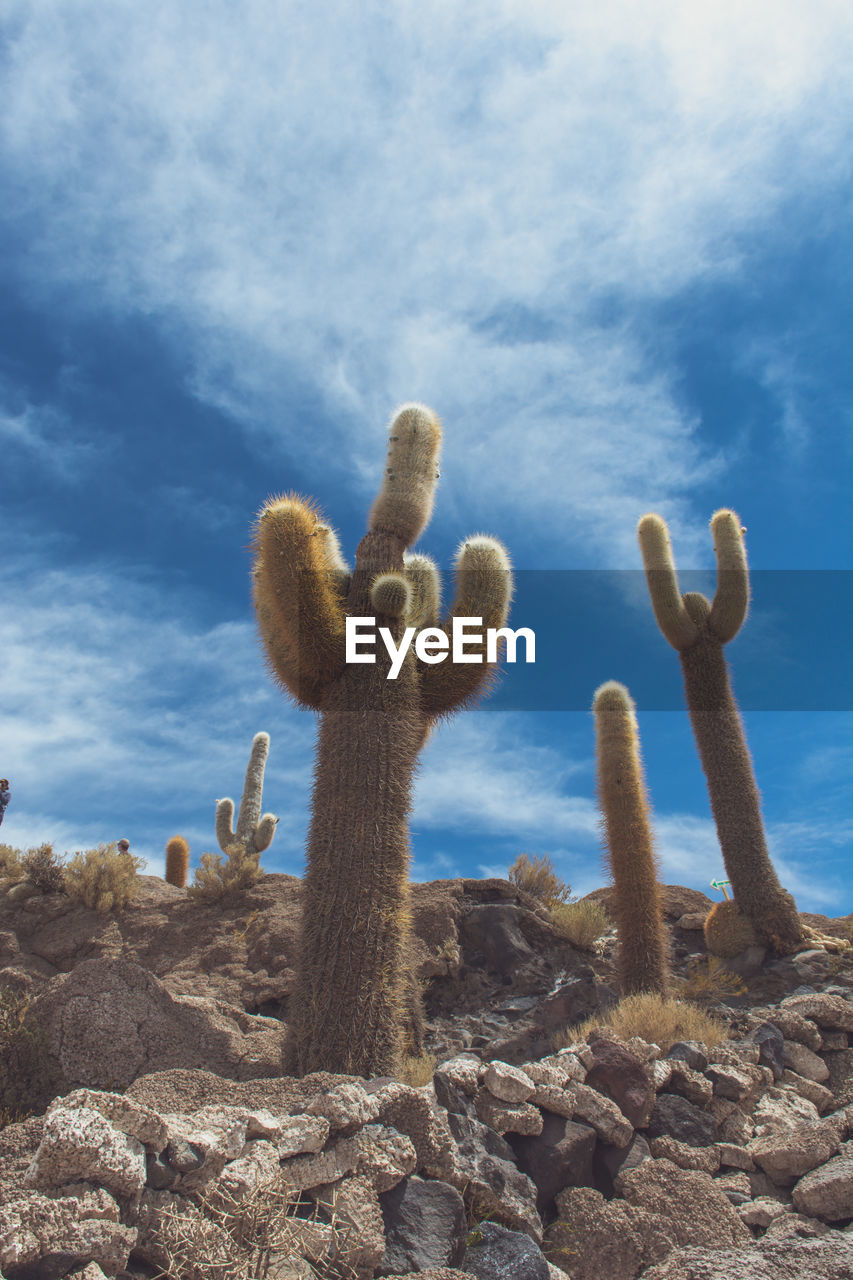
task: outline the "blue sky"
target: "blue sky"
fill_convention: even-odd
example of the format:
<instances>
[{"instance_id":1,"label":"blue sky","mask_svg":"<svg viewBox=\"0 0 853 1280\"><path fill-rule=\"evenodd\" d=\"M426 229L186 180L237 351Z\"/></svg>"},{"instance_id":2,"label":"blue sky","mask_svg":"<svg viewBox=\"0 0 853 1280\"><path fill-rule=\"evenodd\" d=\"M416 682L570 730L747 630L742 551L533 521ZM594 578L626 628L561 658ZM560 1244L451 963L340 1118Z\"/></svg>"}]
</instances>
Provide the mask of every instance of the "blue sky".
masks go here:
<instances>
[{"instance_id":1,"label":"blue sky","mask_svg":"<svg viewBox=\"0 0 853 1280\"><path fill-rule=\"evenodd\" d=\"M264 804L282 818L264 867L301 873L315 725L271 685L254 631L248 588L250 523L269 493L292 489L315 496L352 556L384 465L387 420L397 403L421 399L443 417L445 437L436 511L420 545L447 567L465 534L485 530L503 539L521 575L515 626L537 609L534 584L582 584L537 621L538 694L512 669L493 705L442 726L424 751L413 816L413 878L502 874L519 852L545 853L580 894L604 883L594 786L592 695L598 682L618 678L635 691L664 880L704 888L723 872L699 762L680 700L678 659L655 629L634 534L639 515L656 509L669 521L680 570L713 567L708 521L716 507L733 506L745 523L755 597L750 619L727 651L742 703L776 867L803 909L851 912L850 471L852 13L845 2L650 2L451 4L146 3L8 2L2 29L0 372L2 710L0 768L14 788L2 839L70 852L123 835L160 875L165 840L179 830L197 855L214 848L214 798L239 794L254 732L271 733Z\"/></svg>"}]
</instances>

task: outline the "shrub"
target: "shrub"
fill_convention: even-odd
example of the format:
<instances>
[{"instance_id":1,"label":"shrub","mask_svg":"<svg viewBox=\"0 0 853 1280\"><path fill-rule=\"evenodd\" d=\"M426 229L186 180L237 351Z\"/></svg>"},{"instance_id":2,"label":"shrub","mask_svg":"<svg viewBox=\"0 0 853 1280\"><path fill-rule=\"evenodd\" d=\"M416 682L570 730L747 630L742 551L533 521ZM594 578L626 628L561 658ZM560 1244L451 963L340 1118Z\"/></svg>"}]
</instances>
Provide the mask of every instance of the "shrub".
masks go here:
<instances>
[{"instance_id":1,"label":"shrub","mask_svg":"<svg viewBox=\"0 0 853 1280\"><path fill-rule=\"evenodd\" d=\"M742 979L727 968L719 957L712 955L703 958L694 957L690 960L686 977L680 980L678 989L680 998L703 1003L713 1003L744 995L748 989Z\"/></svg>"},{"instance_id":2,"label":"shrub","mask_svg":"<svg viewBox=\"0 0 853 1280\"><path fill-rule=\"evenodd\" d=\"M550 858L547 854L532 858L523 852L510 867L508 873L508 879L518 887L529 894L541 900L545 905L550 906L554 903L571 901L571 887L558 878Z\"/></svg>"},{"instance_id":3,"label":"shrub","mask_svg":"<svg viewBox=\"0 0 853 1280\"><path fill-rule=\"evenodd\" d=\"M36 1082L45 1078L43 1035L42 1029L35 1025L29 1015L30 996L28 992L3 985L0 989L0 1129L9 1124L16 1123L44 1110L44 1098L38 1095Z\"/></svg>"},{"instance_id":4,"label":"shrub","mask_svg":"<svg viewBox=\"0 0 853 1280\"><path fill-rule=\"evenodd\" d=\"M244 845L234 843L227 847L227 861L223 862L222 854L201 853L200 864L194 872L194 884L187 888L188 896L203 901L215 901L225 896L251 887L263 876L259 864L260 853L248 852Z\"/></svg>"},{"instance_id":5,"label":"shrub","mask_svg":"<svg viewBox=\"0 0 853 1280\"><path fill-rule=\"evenodd\" d=\"M574 903L555 903L551 905L552 922L557 933L576 947L583 950L590 950L598 939L611 928L610 918L602 903L593 899L585 899Z\"/></svg>"},{"instance_id":6,"label":"shrub","mask_svg":"<svg viewBox=\"0 0 853 1280\"><path fill-rule=\"evenodd\" d=\"M20 863L21 851L7 844L0 844L0 879L16 880L22 878L24 874Z\"/></svg>"},{"instance_id":7,"label":"shrub","mask_svg":"<svg viewBox=\"0 0 853 1280\"><path fill-rule=\"evenodd\" d=\"M42 893L61 893L64 888L65 868L58 860L50 844L46 843L36 848L30 849L20 858L20 866L26 878Z\"/></svg>"},{"instance_id":8,"label":"shrub","mask_svg":"<svg viewBox=\"0 0 853 1280\"><path fill-rule=\"evenodd\" d=\"M89 908L105 914L113 910L121 911L139 888L137 872L145 861L128 853L118 852L115 842L99 844L96 848L76 853L65 869L65 890L69 897L81 901Z\"/></svg>"},{"instance_id":9,"label":"shrub","mask_svg":"<svg viewBox=\"0 0 853 1280\"><path fill-rule=\"evenodd\" d=\"M585 1039L590 1031L596 1028L612 1030L620 1039L627 1040L635 1036L659 1046L664 1055L677 1042L683 1040L696 1040L710 1047L729 1038L728 1029L722 1021L695 1004L674 998L666 998L657 993L647 992L626 997L613 1006L590 1017L580 1024L554 1037L554 1048L561 1048Z\"/></svg>"}]
</instances>

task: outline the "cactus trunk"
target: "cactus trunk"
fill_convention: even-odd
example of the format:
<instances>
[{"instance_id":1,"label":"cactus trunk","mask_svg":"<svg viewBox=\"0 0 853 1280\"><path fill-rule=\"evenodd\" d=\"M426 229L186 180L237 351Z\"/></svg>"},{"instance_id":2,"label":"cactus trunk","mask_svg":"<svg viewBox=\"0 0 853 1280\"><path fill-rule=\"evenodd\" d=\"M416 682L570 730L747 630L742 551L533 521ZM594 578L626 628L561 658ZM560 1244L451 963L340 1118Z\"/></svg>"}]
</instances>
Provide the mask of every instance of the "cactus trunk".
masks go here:
<instances>
[{"instance_id":1,"label":"cactus trunk","mask_svg":"<svg viewBox=\"0 0 853 1280\"><path fill-rule=\"evenodd\" d=\"M793 897L781 887L769 854L761 812L760 795L738 708L733 695L722 645L703 628L695 645L679 652L690 719L705 778L721 851L737 908L752 924L760 938L782 955L795 950L802 940L802 930ZM686 596L688 610L698 619L702 611L694 597Z\"/></svg>"},{"instance_id":2,"label":"cactus trunk","mask_svg":"<svg viewBox=\"0 0 853 1280\"><path fill-rule=\"evenodd\" d=\"M615 911L618 931L618 963L622 996L651 991L664 993L668 985L667 943L663 922L655 852L633 700L624 686L612 681L597 689L593 705L595 717L598 789L610 866L613 878Z\"/></svg>"}]
</instances>

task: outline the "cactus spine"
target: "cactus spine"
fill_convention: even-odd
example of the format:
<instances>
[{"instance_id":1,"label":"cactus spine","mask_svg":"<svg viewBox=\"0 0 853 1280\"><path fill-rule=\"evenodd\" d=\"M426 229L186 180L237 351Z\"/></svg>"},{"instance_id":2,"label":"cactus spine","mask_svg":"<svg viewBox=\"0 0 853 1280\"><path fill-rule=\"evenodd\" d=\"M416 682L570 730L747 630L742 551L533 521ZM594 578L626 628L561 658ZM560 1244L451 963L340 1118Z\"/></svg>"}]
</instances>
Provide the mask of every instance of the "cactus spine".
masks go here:
<instances>
[{"instance_id":1,"label":"cactus spine","mask_svg":"<svg viewBox=\"0 0 853 1280\"><path fill-rule=\"evenodd\" d=\"M386 472L350 575L325 522L312 504L292 495L270 499L257 517L253 590L259 628L274 677L300 704L320 712L311 821L302 894L301 936L284 1061L285 1072L300 1075L320 1069L348 1074L392 1074L399 1070L407 1002L412 980L406 969L410 935L408 822L414 769L431 723L477 697L490 677L490 664L425 663L410 646L396 680L387 679L390 661L381 640L375 647L376 663L345 663L345 616L375 617L399 645L406 626L436 626L439 604L437 569L426 557L405 554L428 523L432 508L442 430L436 415L421 404L404 405L392 419ZM451 629L453 616L481 616L485 628L505 623L512 588L509 561L500 543L480 536L463 544L456 561L457 595L442 628Z\"/></svg>"},{"instance_id":2,"label":"cactus spine","mask_svg":"<svg viewBox=\"0 0 853 1280\"><path fill-rule=\"evenodd\" d=\"M749 577L740 521L734 512L724 509L715 512L711 522L718 573L713 603L699 593L680 594L667 526L660 516L648 513L639 521L638 532L653 609L664 636L679 653L691 722L706 780L724 862L738 908L746 916L761 941L782 955L793 952L803 943L803 933L793 898L780 885L768 852L755 777L740 715L732 692L723 647L740 630L749 604Z\"/></svg>"},{"instance_id":3,"label":"cactus spine","mask_svg":"<svg viewBox=\"0 0 853 1280\"><path fill-rule=\"evenodd\" d=\"M597 689L593 702L596 736L597 784L610 867L614 884L615 911L619 938L618 958L622 995L651 991L664 993L668 985L667 941L664 930L657 867L639 740L635 705L625 685L610 680Z\"/></svg>"},{"instance_id":4,"label":"cactus spine","mask_svg":"<svg viewBox=\"0 0 853 1280\"><path fill-rule=\"evenodd\" d=\"M758 940L750 921L739 909L736 901L717 902L710 910L704 922L703 929L706 946L711 953L722 959L728 959L739 955L751 946L756 945Z\"/></svg>"},{"instance_id":5,"label":"cactus spine","mask_svg":"<svg viewBox=\"0 0 853 1280\"><path fill-rule=\"evenodd\" d=\"M180 888L186 887L190 852L188 844L182 836L176 834L166 844L166 871L165 878L167 883Z\"/></svg>"},{"instance_id":6,"label":"cactus spine","mask_svg":"<svg viewBox=\"0 0 853 1280\"><path fill-rule=\"evenodd\" d=\"M230 855L230 847L236 844L249 856L256 856L268 848L273 838L279 819L270 813L261 814L264 773L270 742L269 735L261 731L254 737L245 779L235 831L234 826L234 804L232 799L226 797L216 802L216 834L219 845L223 852Z\"/></svg>"}]
</instances>

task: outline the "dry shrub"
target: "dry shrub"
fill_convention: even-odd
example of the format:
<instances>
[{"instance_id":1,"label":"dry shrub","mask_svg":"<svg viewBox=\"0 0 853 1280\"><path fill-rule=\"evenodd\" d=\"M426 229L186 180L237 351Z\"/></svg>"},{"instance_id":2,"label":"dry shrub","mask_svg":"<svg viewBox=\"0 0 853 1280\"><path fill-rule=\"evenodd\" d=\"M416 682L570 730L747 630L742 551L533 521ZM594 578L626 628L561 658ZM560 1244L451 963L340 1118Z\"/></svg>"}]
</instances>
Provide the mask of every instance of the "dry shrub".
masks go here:
<instances>
[{"instance_id":1,"label":"dry shrub","mask_svg":"<svg viewBox=\"0 0 853 1280\"><path fill-rule=\"evenodd\" d=\"M579 949L590 950L598 939L611 928L611 920L604 906L595 899L587 899L572 903L554 903L551 907L552 923L557 933Z\"/></svg>"},{"instance_id":2,"label":"dry shrub","mask_svg":"<svg viewBox=\"0 0 853 1280\"><path fill-rule=\"evenodd\" d=\"M729 1039L729 1030L723 1022L696 1004L650 992L627 996L610 1008L590 1017L583 1022L554 1037L554 1048L558 1049L585 1039L589 1032L596 1028L611 1029L622 1041L637 1036L648 1042L658 1045L665 1055L676 1041L696 1040L710 1047Z\"/></svg>"},{"instance_id":3,"label":"dry shrub","mask_svg":"<svg viewBox=\"0 0 853 1280\"><path fill-rule=\"evenodd\" d=\"M54 853L52 846L47 842L36 848L30 848L19 860L25 877L42 893L61 893L64 888L65 869Z\"/></svg>"},{"instance_id":4,"label":"dry shrub","mask_svg":"<svg viewBox=\"0 0 853 1280\"><path fill-rule=\"evenodd\" d=\"M30 996L28 991L2 985L0 989L0 1130L8 1124L21 1121L44 1110L43 1100L37 1095L35 1082L45 1076L43 1029L36 1025L29 1016Z\"/></svg>"},{"instance_id":5,"label":"dry shrub","mask_svg":"<svg viewBox=\"0 0 853 1280\"><path fill-rule=\"evenodd\" d=\"M65 890L69 897L81 901L89 908L105 914L113 910L121 911L139 887L138 871L145 861L128 853L120 853L114 842L100 844L95 848L74 855L65 870Z\"/></svg>"},{"instance_id":6,"label":"dry shrub","mask_svg":"<svg viewBox=\"0 0 853 1280\"><path fill-rule=\"evenodd\" d=\"M437 1061L434 1055L425 1052L417 1054L403 1052L400 1069L397 1077L401 1083L414 1087L420 1087L431 1083L435 1070Z\"/></svg>"},{"instance_id":7,"label":"dry shrub","mask_svg":"<svg viewBox=\"0 0 853 1280\"><path fill-rule=\"evenodd\" d=\"M163 1209L155 1236L161 1264L172 1280L257 1280L280 1273L286 1260L307 1257L317 1280L356 1280L360 1273L357 1264L360 1231L329 1208L321 1219L322 1207L316 1204L307 1217L302 1217L304 1197L279 1175L238 1199L222 1182L195 1197L185 1210Z\"/></svg>"},{"instance_id":8,"label":"dry shrub","mask_svg":"<svg viewBox=\"0 0 853 1280\"><path fill-rule=\"evenodd\" d=\"M23 878L24 873L21 866L21 851L7 844L0 844L0 879L6 879L13 881Z\"/></svg>"},{"instance_id":9,"label":"dry shrub","mask_svg":"<svg viewBox=\"0 0 853 1280\"><path fill-rule=\"evenodd\" d=\"M201 853L200 864L194 872L194 884L187 888L188 896L200 901L215 901L227 895L249 888L257 882L263 874L259 866L260 853L248 852L243 845L235 843L226 847L227 861L223 862L222 854Z\"/></svg>"},{"instance_id":10,"label":"dry shrub","mask_svg":"<svg viewBox=\"0 0 853 1280\"><path fill-rule=\"evenodd\" d=\"M549 907L554 903L569 902L571 897L571 887L558 878L550 858L547 854L532 858L523 852L510 867L508 873L508 879L519 888L540 900Z\"/></svg>"},{"instance_id":11,"label":"dry shrub","mask_svg":"<svg viewBox=\"0 0 853 1280\"><path fill-rule=\"evenodd\" d=\"M705 1004L718 1002L744 995L748 989L745 982L737 975L730 971L719 957L712 955L705 957L693 957L689 962L686 976L679 980L678 992L680 998Z\"/></svg>"}]
</instances>

